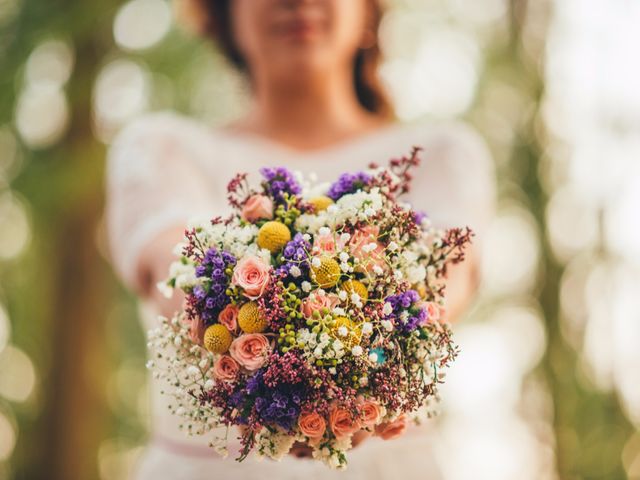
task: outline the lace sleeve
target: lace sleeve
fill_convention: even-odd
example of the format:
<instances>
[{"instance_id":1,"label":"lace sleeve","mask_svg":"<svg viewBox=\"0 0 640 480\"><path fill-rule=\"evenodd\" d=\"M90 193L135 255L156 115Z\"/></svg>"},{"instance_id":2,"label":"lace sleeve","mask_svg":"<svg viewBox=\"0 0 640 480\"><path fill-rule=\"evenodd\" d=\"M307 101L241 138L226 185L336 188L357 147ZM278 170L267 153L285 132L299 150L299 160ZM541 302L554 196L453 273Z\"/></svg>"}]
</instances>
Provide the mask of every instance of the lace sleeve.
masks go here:
<instances>
[{"instance_id":1,"label":"lace sleeve","mask_svg":"<svg viewBox=\"0 0 640 480\"><path fill-rule=\"evenodd\" d=\"M438 227L469 226L476 232L477 236L473 243L478 243L494 214L496 199L495 175L493 160L485 143L479 135L469 127L462 124L455 124L431 133L424 144L423 161L415 176L414 187L408 197L416 209L425 211Z\"/></svg>"},{"instance_id":2,"label":"lace sleeve","mask_svg":"<svg viewBox=\"0 0 640 480\"><path fill-rule=\"evenodd\" d=\"M143 115L125 127L116 137L107 154L105 216L111 259L115 268L127 286L131 288L136 286L137 265L141 251L155 236L172 227L184 226L191 217L211 213L214 195L197 161L196 140L183 119L170 112Z\"/></svg>"}]
</instances>

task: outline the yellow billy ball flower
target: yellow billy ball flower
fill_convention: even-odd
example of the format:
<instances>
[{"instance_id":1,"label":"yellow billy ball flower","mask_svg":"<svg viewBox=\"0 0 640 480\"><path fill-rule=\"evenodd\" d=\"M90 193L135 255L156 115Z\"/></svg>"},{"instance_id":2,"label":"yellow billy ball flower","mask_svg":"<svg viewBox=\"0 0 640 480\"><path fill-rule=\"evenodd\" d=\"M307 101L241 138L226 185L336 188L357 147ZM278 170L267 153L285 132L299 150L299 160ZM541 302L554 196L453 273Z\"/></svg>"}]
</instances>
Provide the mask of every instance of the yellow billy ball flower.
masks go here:
<instances>
[{"instance_id":1,"label":"yellow billy ball flower","mask_svg":"<svg viewBox=\"0 0 640 480\"><path fill-rule=\"evenodd\" d=\"M331 328L330 335L334 338L338 339L343 343L346 348L350 349L360 344L362 332L360 326L354 323L351 319L344 317L338 317L335 321L335 325Z\"/></svg>"},{"instance_id":2,"label":"yellow billy ball flower","mask_svg":"<svg viewBox=\"0 0 640 480\"><path fill-rule=\"evenodd\" d=\"M358 294L358 295L363 303L368 300L368 290L366 286L361 282L357 280L350 280L345 281L342 285L343 289L350 295L354 293Z\"/></svg>"},{"instance_id":3,"label":"yellow billy ball flower","mask_svg":"<svg viewBox=\"0 0 640 480\"><path fill-rule=\"evenodd\" d=\"M221 354L228 350L232 342L232 336L228 329L223 324L214 324L207 328L204 334L204 347L212 353Z\"/></svg>"},{"instance_id":4,"label":"yellow billy ball flower","mask_svg":"<svg viewBox=\"0 0 640 480\"><path fill-rule=\"evenodd\" d=\"M269 221L262 226L258 232L257 243L260 248L265 248L274 254L281 250L291 239L291 234L289 228L282 223L277 221Z\"/></svg>"},{"instance_id":5,"label":"yellow billy ball flower","mask_svg":"<svg viewBox=\"0 0 640 480\"><path fill-rule=\"evenodd\" d=\"M322 257L318 266L312 265L312 279L316 281L321 288L331 288L337 284L341 275L340 265L333 259L329 257Z\"/></svg>"},{"instance_id":6,"label":"yellow billy ball flower","mask_svg":"<svg viewBox=\"0 0 640 480\"><path fill-rule=\"evenodd\" d=\"M326 196L320 196L309 199L308 202L315 207L316 213L327 209L327 207L334 203L332 199Z\"/></svg>"},{"instance_id":7,"label":"yellow billy ball flower","mask_svg":"<svg viewBox=\"0 0 640 480\"><path fill-rule=\"evenodd\" d=\"M262 333L267 327L267 321L261 314L258 307L257 302L248 302L241 306L238 315L238 324L243 331L247 333Z\"/></svg>"}]
</instances>

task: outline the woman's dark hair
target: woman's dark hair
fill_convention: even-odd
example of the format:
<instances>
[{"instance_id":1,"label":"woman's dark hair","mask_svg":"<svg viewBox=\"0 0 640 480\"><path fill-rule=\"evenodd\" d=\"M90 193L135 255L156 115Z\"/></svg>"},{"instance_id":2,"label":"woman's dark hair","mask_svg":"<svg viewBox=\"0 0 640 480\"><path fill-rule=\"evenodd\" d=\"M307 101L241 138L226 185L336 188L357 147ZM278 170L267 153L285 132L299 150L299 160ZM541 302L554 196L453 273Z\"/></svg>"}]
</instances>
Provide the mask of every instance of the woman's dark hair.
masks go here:
<instances>
[{"instance_id":1,"label":"woman's dark hair","mask_svg":"<svg viewBox=\"0 0 640 480\"><path fill-rule=\"evenodd\" d=\"M377 68L381 58L381 53L378 40L378 32L382 11L378 0L368 0L370 11L370 27L372 34L372 41L364 48L359 49L354 59L354 86L359 103L367 110L375 114L389 118L392 114L392 108L377 74ZM205 16L202 25L204 33L217 41L222 51L231 63L244 72L248 72L247 65L236 44L231 27L231 0L198 0L202 11Z\"/></svg>"}]
</instances>

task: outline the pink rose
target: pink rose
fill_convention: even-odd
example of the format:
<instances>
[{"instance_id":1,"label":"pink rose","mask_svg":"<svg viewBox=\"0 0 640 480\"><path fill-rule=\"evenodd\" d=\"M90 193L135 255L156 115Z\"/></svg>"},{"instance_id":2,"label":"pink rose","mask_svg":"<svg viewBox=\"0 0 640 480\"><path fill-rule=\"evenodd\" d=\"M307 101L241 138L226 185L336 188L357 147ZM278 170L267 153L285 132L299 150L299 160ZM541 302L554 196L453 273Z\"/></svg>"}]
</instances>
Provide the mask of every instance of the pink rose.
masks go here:
<instances>
[{"instance_id":1,"label":"pink rose","mask_svg":"<svg viewBox=\"0 0 640 480\"><path fill-rule=\"evenodd\" d=\"M301 310L305 318L311 318L315 311L320 311L325 308L329 309L331 311L339 302L339 298L335 295L328 295L316 293L313 293L302 302L301 306Z\"/></svg>"},{"instance_id":2,"label":"pink rose","mask_svg":"<svg viewBox=\"0 0 640 480\"><path fill-rule=\"evenodd\" d=\"M239 371L240 366L233 358L228 355L222 355L215 363L213 367L213 376L217 379L225 381L229 381L235 379Z\"/></svg>"},{"instance_id":3,"label":"pink rose","mask_svg":"<svg viewBox=\"0 0 640 480\"><path fill-rule=\"evenodd\" d=\"M385 440L389 440L398 437L403 434L406 428L406 416L402 413L397 419L391 422L381 424L375 427L375 434Z\"/></svg>"},{"instance_id":4,"label":"pink rose","mask_svg":"<svg viewBox=\"0 0 640 480\"><path fill-rule=\"evenodd\" d=\"M254 222L261 219L273 219L273 202L269 197L262 195L251 195L243 207L241 214L243 219L249 222Z\"/></svg>"},{"instance_id":5,"label":"pink rose","mask_svg":"<svg viewBox=\"0 0 640 480\"><path fill-rule=\"evenodd\" d=\"M376 265L384 269L386 265L384 257L384 247L381 243L377 241L380 229L376 226L366 226L354 232L349 242L349 245L352 255L364 264L364 270L371 272ZM375 242L376 246L371 252L363 247Z\"/></svg>"},{"instance_id":6,"label":"pink rose","mask_svg":"<svg viewBox=\"0 0 640 480\"><path fill-rule=\"evenodd\" d=\"M336 251L336 243L333 234L329 233L330 234L321 235L319 234L314 237L314 242L313 246L314 250L318 250L319 252L324 253L334 254Z\"/></svg>"},{"instance_id":7,"label":"pink rose","mask_svg":"<svg viewBox=\"0 0 640 480\"><path fill-rule=\"evenodd\" d=\"M251 371L256 370L265 364L270 351L270 346L266 336L257 332L252 334L243 334L232 341L229 352L231 356L242 366Z\"/></svg>"},{"instance_id":8,"label":"pink rose","mask_svg":"<svg viewBox=\"0 0 640 480\"><path fill-rule=\"evenodd\" d=\"M244 291L244 295L249 298L254 300L262 295L270 280L270 269L272 268L259 258L254 256L246 256L241 259L235 267L232 278L232 284L241 287Z\"/></svg>"},{"instance_id":9,"label":"pink rose","mask_svg":"<svg viewBox=\"0 0 640 480\"><path fill-rule=\"evenodd\" d=\"M203 320L197 317L196 317L191 320L191 323L189 329L189 336L191 341L196 344L202 345L203 341L204 333L206 329Z\"/></svg>"},{"instance_id":10,"label":"pink rose","mask_svg":"<svg viewBox=\"0 0 640 480\"><path fill-rule=\"evenodd\" d=\"M361 428L360 422L349 410L339 407L334 407L331 411L329 417L329 423L332 430L337 439L348 437L352 435Z\"/></svg>"},{"instance_id":11,"label":"pink rose","mask_svg":"<svg viewBox=\"0 0 640 480\"><path fill-rule=\"evenodd\" d=\"M239 309L236 305L229 304L219 313L218 318L219 323L223 325L232 332L236 330L237 326L237 321Z\"/></svg>"},{"instance_id":12,"label":"pink rose","mask_svg":"<svg viewBox=\"0 0 640 480\"><path fill-rule=\"evenodd\" d=\"M317 413L313 412L311 413L306 413L301 415L298 420L298 426L303 434L313 440L317 440L323 437L326 429L326 423L323 417Z\"/></svg>"},{"instance_id":13,"label":"pink rose","mask_svg":"<svg viewBox=\"0 0 640 480\"><path fill-rule=\"evenodd\" d=\"M360 405L361 423L364 427L372 427L376 425L379 421L382 415L382 410L380 406L375 402L371 400L366 400Z\"/></svg>"},{"instance_id":14,"label":"pink rose","mask_svg":"<svg viewBox=\"0 0 640 480\"><path fill-rule=\"evenodd\" d=\"M439 321L441 314L441 308L437 303L433 302L426 302L423 306L427 313L427 322Z\"/></svg>"}]
</instances>

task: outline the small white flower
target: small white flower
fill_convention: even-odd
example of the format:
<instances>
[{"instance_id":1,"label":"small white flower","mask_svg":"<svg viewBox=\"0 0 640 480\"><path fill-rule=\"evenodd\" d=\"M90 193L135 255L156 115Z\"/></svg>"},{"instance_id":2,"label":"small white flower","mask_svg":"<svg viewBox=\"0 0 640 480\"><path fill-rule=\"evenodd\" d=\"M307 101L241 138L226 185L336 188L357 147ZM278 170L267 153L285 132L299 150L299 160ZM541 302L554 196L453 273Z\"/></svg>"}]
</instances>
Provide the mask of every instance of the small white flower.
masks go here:
<instances>
[{"instance_id":1,"label":"small white flower","mask_svg":"<svg viewBox=\"0 0 640 480\"><path fill-rule=\"evenodd\" d=\"M384 272L384 270L377 264L373 266L373 270L375 274L379 276L383 274Z\"/></svg>"},{"instance_id":2,"label":"small white flower","mask_svg":"<svg viewBox=\"0 0 640 480\"><path fill-rule=\"evenodd\" d=\"M296 265L293 265L290 269L290 274L295 278L296 278L302 275L301 269Z\"/></svg>"},{"instance_id":3,"label":"small white flower","mask_svg":"<svg viewBox=\"0 0 640 480\"><path fill-rule=\"evenodd\" d=\"M397 250L398 248L397 242L393 241L389 243L387 247L392 252Z\"/></svg>"},{"instance_id":4,"label":"small white flower","mask_svg":"<svg viewBox=\"0 0 640 480\"><path fill-rule=\"evenodd\" d=\"M335 367L331 367L330 369L329 367L329 373L333 375L334 375L338 372L337 371Z\"/></svg>"},{"instance_id":5,"label":"small white flower","mask_svg":"<svg viewBox=\"0 0 640 480\"><path fill-rule=\"evenodd\" d=\"M375 210L373 208L369 207L364 212L365 215L369 217L375 215Z\"/></svg>"},{"instance_id":6,"label":"small white flower","mask_svg":"<svg viewBox=\"0 0 640 480\"><path fill-rule=\"evenodd\" d=\"M373 326L371 322L364 322L362 325L362 332L364 335L368 335L372 333L373 331Z\"/></svg>"},{"instance_id":7,"label":"small white flower","mask_svg":"<svg viewBox=\"0 0 640 480\"><path fill-rule=\"evenodd\" d=\"M316 358L321 358L323 353L322 349L320 347L316 347L313 353Z\"/></svg>"},{"instance_id":8,"label":"small white flower","mask_svg":"<svg viewBox=\"0 0 640 480\"><path fill-rule=\"evenodd\" d=\"M313 267L318 268L321 266L321 261L318 257L314 257L311 262Z\"/></svg>"},{"instance_id":9,"label":"small white flower","mask_svg":"<svg viewBox=\"0 0 640 480\"><path fill-rule=\"evenodd\" d=\"M161 281L156 284L157 289L158 289L165 298L171 298L173 294L173 288L166 283L165 281Z\"/></svg>"},{"instance_id":10,"label":"small white flower","mask_svg":"<svg viewBox=\"0 0 640 480\"><path fill-rule=\"evenodd\" d=\"M348 332L348 329L345 327L347 326L340 326L337 332L339 336L343 337L347 336Z\"/></svg>"},{"instance_id":11,"label":"small white flower","mask_svg":"<svg viewBox=\"0 0 640 480\"><path fill-rule=\"evenodd\" d=\"M329 228L325 226L322 226L318 231L318 232L321 236L325 236L330 234L330 232L331 232Z\"/></svg>"},{"instance_id":12,"label":"small white flower","mask_svg":"<svg viewBox=\"0 0 640 480\"><path fill-rule=\"evenodd\" d=\"M308 242L311 240L311 235L307 233L306 233L304 234L303 235L303 239Z\"/></svg>"},{"instance_id":13,"label":"small white flower","mask_svg":"<svg viewBox=\"0 0 640 480\"><path fill-rule=\"evenodd\" d=\"M352 356L359 356L363 354L363 350L361 346L357 345L351 349Z\"/></svg>"},{"instance_id":14,"label":"small white flower","mask_svg":"<svg viewBox=\"0 0 640 480\"><path fill-rule=\"evenodd\" d=\"M385 302L384 306L383 307L383 314L386 316L390 315L393 311L393 307L392 306L389 302Z\"/></svg>"},{"instance_id":15,"label":"small white flower","mask_svg":"<svg viewBox=\"0 0 640 480\"><path fill-rule=\"evenodd\" d=\"M350 240L351 236L350 234L345 232L346 233L342 233L340 237L341 242L345 244Z\"/></svg>"},{"instance_id":16,"label":"small white flower","mask_svg":"<svg viewBox=\"0 0 640 480\"><path fill-rule=\"evenodd\" d=\"M339 339L335 339L333 343L333 348L336 353L337 353L343 350L344 346L344 344Z\"/></svg>"},{"instance_id":17,"label":"small white flower","mask_svg":"<svg viewBox=\"0 0 640 480\"><path fill-rule=\"evenodd\" d=\"M344 272L346 273L349 272L350 268L349 264L347 263L341 263L340 265L340 269Z\"/></svg>"},{"instance_id":18,"label":"small white flower","mask_svg":"<svg viewBox=\"0 0 640 480\"><path fill-rule=\"evenodd\" d=\"M355 303L359 303L360 302L360 298L359 294L358 294L354 292L354 293L351 294L351 301Z\"/></svg>"},{"instance_id":19,"label":"small white flower","mask_svg":"<svg viewBox=\"0 0 640 480\"><path fill-rule=\"evenodd\" d=\"M373 352L369 354L368 357L371 362L376 363L378 359L378 357L377 353Z\"/></svg>"},{"instance_id":20,"label":"small white flower","mask_svg":"<svg viewBox=\"0 0 640 480\"><path fill-rule=\"evenodd\" d=\"M348 293L344 290L340 290L338 293L338 298L339 296L340 300L345 301L347 298Z\"/></svg>"},{"instance_id":21,"label":"small white flower","mask_svg":"<svg viewBox=\"0 0 640 480\"><path fill-rule=\"evenodd\" d=\"M391 321L389 320L383 320L382 322L381 320L381 325L387 332L391 332L393 329L393 325Z\"/></svg>"},{"instance_id":22,"label":"small white flower","mask_svg":"<svg viewBox=\"0 0 640 480\"><path fill-rule=\"evenodd\" d=\"M349 258L349 254L348 253L343 251L339 254L339 258L341 262L345 263L347 262Z\"/></svg>"},{"instance_id":23,"label":"small white flower","mask_svg":"<svg viewBox=\"0 0 640 480\"><path fill-rule=\"evenodd\" d=\"M306 293L310 292L312 287L311 283L307 281L303 281L301 285L302 290Z\"/></svg>"},{"instance_id":24,"label":"small white flower","mask_svg":"<svg viewBox=\"0 0 640 480\"><path fill-rule=\"evenodd\" d=\"M359 379L360 386L364 387L368 385L368 377L365 375Z\"/></svg>"}]
</instances>

